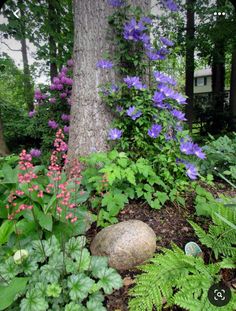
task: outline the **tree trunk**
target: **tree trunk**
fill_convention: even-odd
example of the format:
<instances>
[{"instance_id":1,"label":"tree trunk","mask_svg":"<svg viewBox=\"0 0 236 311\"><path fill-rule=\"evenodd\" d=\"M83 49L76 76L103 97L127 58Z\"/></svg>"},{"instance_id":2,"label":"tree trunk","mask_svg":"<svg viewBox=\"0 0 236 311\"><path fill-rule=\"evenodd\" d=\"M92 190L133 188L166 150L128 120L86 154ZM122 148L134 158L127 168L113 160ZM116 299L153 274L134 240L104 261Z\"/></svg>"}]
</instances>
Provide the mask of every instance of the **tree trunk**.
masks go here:
<instances>
[{"instance_id":1,"label":"tree trunk","mask_svg":"<svg viewBox=\"0 0 236 311\"><path fill-rule=\"evenodd\" d=\"M224 95L225 87L225 50L224 39L221 37L217 37L214 43L213 57L212 62L212 86L213 104L214 112L212 130L213 133L218 133L223 129L224 125L224 119L223 117L224 111L225 93ZM217 0L217 7L221 7L225 4L225 0ZM217 16L217 23L219 23L222 16ZM216 26L216 32L218 27L219 29L219 25Z\"/></svg>"},{"instance_id":2,"label":"tree trunk","mask_svg":"<svg viewBox=\"0 0 236 311\"><path fill-rule=\"evenodd\" d=\"M194 89L194 56L195 44L194 39L195 27L194 12L194 8L196 0L186 0L187 10L187 20L186 43L186 50L185 83L185 92L187 97L188 97L187 101L188 105L186 107L186 116L188 121L189 127L190 132L192 132L193 115L193 111Z\"/></svg>"},{"instance_id":3,"label":"tree trunk","mask_svg":"<svg viewBox=\"0 0 236 311\"><path fill-rule=\"evenodd\" d=\"M234 45L234 48L232 53L231 70L230 90L230 121L229 128L234 131L236 131L236 45ZM233 1L230 1L234 7L235 11L235 22L236 20L236 2L235 0L231 0Z\"/></svg>"},{"instance_id":4,"label":"tree trunk","mask_svg":"<svg viewBox=\"0 0 236 311\"><path fill-rule=\"evenodd\" d=\"M24 95L28 110L29 111L33 110L34 107L33 102L33 87L31 83L31 76L29 66L27 51L26 38L25 25L24 18L22 18L21 19L20 28L21 36L21 41L20 39L21 44L21 48L23 64L24 79L23 84L24 82ZM19 7L21 17L23 17L24 13L21 4ZM22 0L18 3L23 4Z\"/></svg>"},{"instance_id":5,"label":"tree trunk","mask_svg":"<svg viewBox=\"0 0 236 311\"><path fill-rule=\"evenodd\" d=\"M109 128L113 119L113 114L107 106L101 102L98 92L99 85L115 79L116 77L113 70L96 69L96 64L98 60L102 59L104 51L111 51L107 38L107 29L108 25L107 18L115 9L108 5L106 0L86 0L74 0L74 59L75 63L74 68L74 80L72 96L71 121L68 156L70 161L79 155L84 157L94 151L104 151L108 150L107 137ZM141 4L143 8L147 10L150 6L150 1L129 1L137 6Z\"/></svg>"},{"instance_id":6,"label":"tree trunk","mask_svg":"<svg viewBox=\"0 0 236 311\"><path fill-rule=\"evenodd\" d=\"M48 6L48 14L49 34L49 39L48 37L49 43L49 48L50 68L50 78L52 83L53 79L53 78L57 76L58 72L57 63L56 64L57 54L57 46L55 40L53 36L53 32L56 30L54 29L58 30L56 18L59 18L55 9L54 2L53 0L47 0Z\"/></svg>"},{"instance_id":7,"label":"tree trunk","mask_svg":"<svg viewBox=\"0 0 236 311\"><path fill-rule=\"evenodd\" d=\"M1 114L0 117L0 156L5 156L10 153L9 152L9 151L6 145L3 134L3 127L1 118Z\"/></svg>"}]
</instances>

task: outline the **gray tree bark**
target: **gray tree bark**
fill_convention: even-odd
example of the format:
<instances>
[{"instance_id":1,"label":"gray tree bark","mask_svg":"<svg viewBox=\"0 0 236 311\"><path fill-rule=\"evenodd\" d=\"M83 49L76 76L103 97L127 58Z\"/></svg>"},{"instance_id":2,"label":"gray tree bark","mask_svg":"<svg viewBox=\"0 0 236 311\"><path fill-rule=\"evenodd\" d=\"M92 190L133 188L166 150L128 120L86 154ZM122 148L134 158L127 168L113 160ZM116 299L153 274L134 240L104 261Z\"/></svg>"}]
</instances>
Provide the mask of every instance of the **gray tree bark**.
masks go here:
<instances>
[{"instance_id":1,"label":"gray tree bark","mask_svg":"<svg viewBox=\"0 0 236 311\"><path fill-rule=\"evenodd\" d=\"M102 103L98 93L99 85L112 80L117 79L113 70L96 69L96 65L97 61L103 58L103 53L109 51L113 51L107 40L107 29L108 25L107 18L115 10L108 5L106 0L74 0L74 59L75 63L74 68L74 80L72 96L71 119L68 155L69 160L79 156L85 156L94 151L104 151L108 150L107 136L109 128L114 116L112 112L106 105ZM147 13L150 9L150 0L133 0L129 2L135 6L141 6Z\"/></svg>"}]
</instances>

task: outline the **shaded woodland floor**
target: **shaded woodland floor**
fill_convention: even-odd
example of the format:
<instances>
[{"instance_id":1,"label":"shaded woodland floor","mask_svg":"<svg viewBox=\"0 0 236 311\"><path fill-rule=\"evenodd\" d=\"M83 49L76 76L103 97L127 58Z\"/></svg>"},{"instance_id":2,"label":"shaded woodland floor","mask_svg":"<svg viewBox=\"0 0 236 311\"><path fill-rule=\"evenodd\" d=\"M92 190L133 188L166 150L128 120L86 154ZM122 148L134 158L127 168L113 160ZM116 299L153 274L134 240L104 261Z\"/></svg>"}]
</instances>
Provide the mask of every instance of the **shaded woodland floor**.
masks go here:
<instances>
[{"instance_id":1,"label":"shaded woodland floor","mask_svg":"<svg viewBox=\"0 0 236 311\"><path fill-rule=\"evenodd\" d=\"M185 198L186 203L185 207L178 206L171 203L165 205L162 209L158 210L151 209L146 203L140 202L133 202L129 204L120 212L119 221L124 221L133 219L142 221L149 225L154 231L157 237L157 253L161 247L170 248L172 242L184 250L184 245L190 241L194 241L198 243L204 252L204 259L206 263L209 261L210 251L200 243L190 224L189 225L188 220L192 220L201 225L203 229L207 230L209 223L209 219L194 215L195 211L194 206L194 193L189 193ZM134 283L134 276L140 272L137 269L120 272L123 279L124 285L121 289L115 291L113 294L106 296L106 308L110 311L128 311L128 292ZM229 186L223 183L216 183L214 187L207 187L207 190L211 192L216 198L221 193L232 197L236 197L236 191L229 188ZM88 242L90 243L99 230L94 224L87 233ZM224 271L223 279L226 281L236 278L236 271L232 273L232 272ZM164 309L169 311L184 310L181 308L175 307L171 309Z\"/></svg>"}]
</instances>

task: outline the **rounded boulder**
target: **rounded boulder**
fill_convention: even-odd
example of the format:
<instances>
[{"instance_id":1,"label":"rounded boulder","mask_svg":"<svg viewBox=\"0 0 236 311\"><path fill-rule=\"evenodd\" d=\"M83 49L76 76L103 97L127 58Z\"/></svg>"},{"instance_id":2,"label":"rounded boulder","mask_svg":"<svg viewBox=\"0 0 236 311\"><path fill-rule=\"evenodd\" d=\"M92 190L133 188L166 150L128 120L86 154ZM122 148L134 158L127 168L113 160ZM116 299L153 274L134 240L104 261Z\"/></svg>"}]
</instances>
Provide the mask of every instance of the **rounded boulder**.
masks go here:
<instances>
[{"instance_id":1,"label":"rounded boulder","mask_svg":"<svg viewBox=\"0 0 236 311\"><path fill-rule=\"evenodd\" d=\"M101 256L107 256L109 261L109 265L114 268L120 270L124 270L131 269L138 265L142 263L146 260L152 257L156 249L156 236L154 231L148 225L141 221L137 220L129 220L112 225L101 230L95 237L92 242L90 247L92 255Z\"/></svg>"}]
</instances>

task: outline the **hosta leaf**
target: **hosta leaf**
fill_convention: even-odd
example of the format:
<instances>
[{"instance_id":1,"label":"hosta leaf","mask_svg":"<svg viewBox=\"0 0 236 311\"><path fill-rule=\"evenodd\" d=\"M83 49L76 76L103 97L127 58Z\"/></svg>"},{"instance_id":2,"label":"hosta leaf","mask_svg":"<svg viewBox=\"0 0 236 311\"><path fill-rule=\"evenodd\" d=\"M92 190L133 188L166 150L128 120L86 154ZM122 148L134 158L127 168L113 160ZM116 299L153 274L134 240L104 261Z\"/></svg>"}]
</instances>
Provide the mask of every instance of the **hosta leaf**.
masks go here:
<instances>
[{"instance_id":1,"label":"hosta leaf","mask_svg":"<svg viewBox=\"0 0 236 311\"><path fill-rule=\"evenodd\" d=\"M98 274L98 276L100 279L98 283L103 289L106 294L111 294L114 288L115 289L119 289L123 285L121 276L113 269L111 268L105 269L107 268L102 268Z\"/></svg>"},{"instance_id":2,"label":"hosta leaf","mask_svg":"<svg viewBox=\"0 0 236 311\"><path fill-rule=\"evenodd\" d=\"M94 283L94 280L93 280L85 275L86 274L80 273L82 274L72 275L68 278L68 286L70 290L69 294L71 299L74 300L81 300L85 299L88 295L90 290Z\"/></svg>"}]
</instances>

